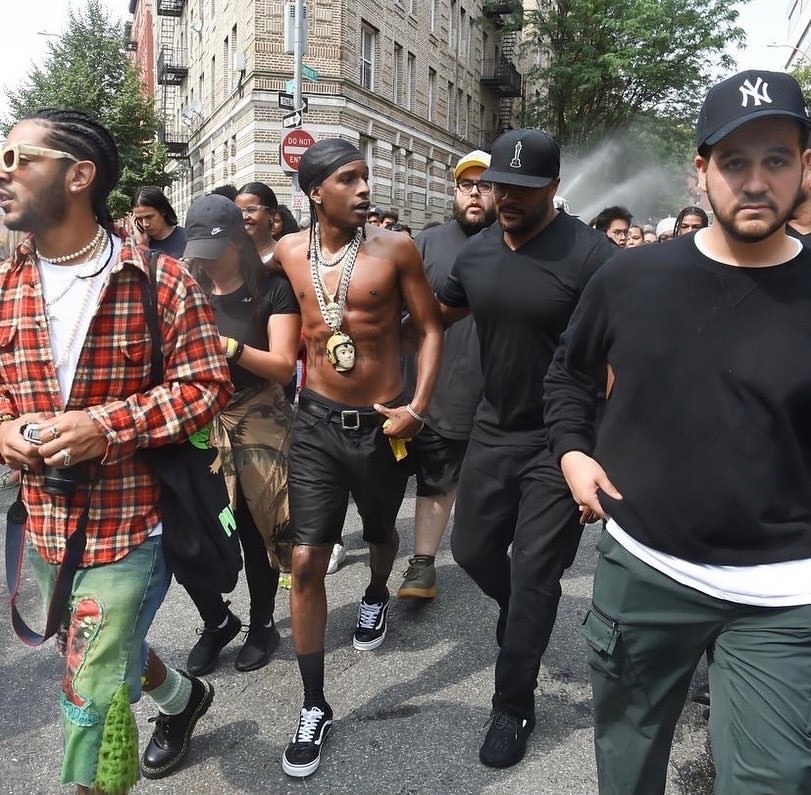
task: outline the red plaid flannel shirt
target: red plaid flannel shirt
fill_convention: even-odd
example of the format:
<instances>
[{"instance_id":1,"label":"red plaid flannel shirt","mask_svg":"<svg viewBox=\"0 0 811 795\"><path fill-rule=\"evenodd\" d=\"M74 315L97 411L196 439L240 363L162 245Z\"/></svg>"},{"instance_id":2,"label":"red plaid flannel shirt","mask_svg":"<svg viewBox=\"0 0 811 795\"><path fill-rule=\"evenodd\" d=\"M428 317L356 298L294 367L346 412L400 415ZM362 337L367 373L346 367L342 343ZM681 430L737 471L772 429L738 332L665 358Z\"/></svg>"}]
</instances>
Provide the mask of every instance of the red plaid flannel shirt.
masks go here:
<instances>
[{"instance_id":1,"label":"red plaid flannel shirt","mask_svg":"<svg viewBox=\"0 0 811 795\"><path fill-rule=\"evenodd\" d=\"M149 272L138 249L125 242L97 307L80 357L68 404L63 406L53 361L41 285L29 237L0 268L0 413L16 416L32 412L58 413L67 410L85 410L106 435L107 448L99 469L101 475L92 492L84 567L118 560L143 542L158 522L159 483L135 453L137 449L179 442L207 424L227 403L233 391L209 302L191 276L176 262L162 254L158 260L158 300L163 339L164 383L149 390L151 341L142 302L139 271ZM66 537L74 532L89 492L80 486L68 510L66 500L44 493L42 475L28 474L23 479L23 498L29 513L27 534L44 561L61 563Z\"/></svg>"}]
</instances>

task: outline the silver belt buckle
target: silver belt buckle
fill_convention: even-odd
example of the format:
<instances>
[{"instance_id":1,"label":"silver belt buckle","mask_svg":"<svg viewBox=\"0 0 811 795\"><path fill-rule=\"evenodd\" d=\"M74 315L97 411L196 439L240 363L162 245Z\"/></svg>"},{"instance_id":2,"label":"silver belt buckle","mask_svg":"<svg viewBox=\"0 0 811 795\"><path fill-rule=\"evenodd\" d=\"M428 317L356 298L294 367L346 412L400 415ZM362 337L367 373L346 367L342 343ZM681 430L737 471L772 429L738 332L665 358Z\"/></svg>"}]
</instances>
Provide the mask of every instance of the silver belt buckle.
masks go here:
<instances>
[{"instance_id":1,"label":"silver belt buckle","mask_svg":"<svg viewBox=\"0 0 811 795\"><path fill-rule=\"evenodd\" d=\"M341 427L345 430L358 430L360 427L360 415L358 410L343 410L341 413Z\"/></svg>"}]
</instances>

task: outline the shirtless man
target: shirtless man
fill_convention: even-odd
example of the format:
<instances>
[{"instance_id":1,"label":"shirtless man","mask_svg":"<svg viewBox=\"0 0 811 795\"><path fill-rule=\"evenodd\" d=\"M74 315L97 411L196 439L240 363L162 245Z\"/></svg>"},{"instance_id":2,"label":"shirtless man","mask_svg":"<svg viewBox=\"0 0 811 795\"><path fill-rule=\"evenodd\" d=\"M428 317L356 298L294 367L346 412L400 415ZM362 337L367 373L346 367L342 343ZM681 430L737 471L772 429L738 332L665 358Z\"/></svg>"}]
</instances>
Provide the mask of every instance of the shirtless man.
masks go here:
<instances>
[{"instance_id":1,"label":"shirtless man","mask_svg":"<svg viewBox=\"0 0 811 795\"><path fill-rule=\"evenodd\" d=\"M324 639L327 606L324 580L333 544L339 539L350 493L362 518L364 539L370 544L371 581L360 603L352 645L362 651L375 649L384 641L389 598L386 585L399 545L395 522L409 475L407 464L395 456L396 449L421 430L437 374L443 339L441 322L415 246L407 236L390 234L365 224L369 207L368 168L357 148L339 138L317 142L301 158L298 181L311 202L312 229L283 237L275 250L276 259L290 279L300 305L307 356L307 386L301 393L289 457L289 491L293 537L291 613L294 644L304 687L304 701L295 735L283 754L283 770L289 775L304 778L319 767L322 744L331 726L333 715L324 695ZM417 382L411 403L403 404L400 356L400 315L404 302L420 335Z\"/></svg>"}]
</instances>

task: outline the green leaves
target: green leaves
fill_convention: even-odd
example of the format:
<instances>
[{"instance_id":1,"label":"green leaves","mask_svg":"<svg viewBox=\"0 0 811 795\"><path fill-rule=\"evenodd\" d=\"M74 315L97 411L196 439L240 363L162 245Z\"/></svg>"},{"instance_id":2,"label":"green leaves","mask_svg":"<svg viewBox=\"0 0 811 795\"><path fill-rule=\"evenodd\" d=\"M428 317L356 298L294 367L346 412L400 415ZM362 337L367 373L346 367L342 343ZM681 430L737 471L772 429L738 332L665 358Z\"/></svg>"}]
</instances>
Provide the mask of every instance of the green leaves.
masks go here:
<instances>
[{"instance_id":1,"label":"green leaves","mask_svg":"<svg viewBox=\"0 0 811 795\"><path fill-rule=\"evenodd\" d=\"M157 132L161 124L152 99L145 94L136 69L125 54L123 27L113 22L99 0L86 0L85 8L75 10L71 7L67 28L60 38L48 42L49 53L42 67L33 67L27 82L17 90L8 90L7 95L12 112L10 117L2 121L6 132L16 120L43 107L73 108L93 114L110 129L118 145L123 167L122 177L109 202L113 217L120 217L129 209L131 197L138 186L144 184L166 185L170 181L164 170L167 158L165 147L158 141Z\"/></svg>"}]
</instances>

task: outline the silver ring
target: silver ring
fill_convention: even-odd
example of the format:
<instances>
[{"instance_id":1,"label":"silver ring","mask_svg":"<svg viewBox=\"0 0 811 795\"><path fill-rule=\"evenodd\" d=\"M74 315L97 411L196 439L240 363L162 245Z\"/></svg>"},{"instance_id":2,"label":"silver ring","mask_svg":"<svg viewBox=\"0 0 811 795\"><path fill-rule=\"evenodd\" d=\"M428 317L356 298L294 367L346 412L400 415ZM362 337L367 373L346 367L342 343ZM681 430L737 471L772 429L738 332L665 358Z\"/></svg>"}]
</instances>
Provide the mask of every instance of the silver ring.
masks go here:
<instances>
[{"instance_id":1,"label":"silver ring","mask_svg":"<svg viewBox=\"0 0 811 795\"><path fill-rule=\"evenodd\" d=\"M71 455L69 449L65 448L61 452L63 459L63 467L69 467L71 460Z\"/></svg>"},{"instance_id":2,"label":"silver ring","mask_svg":"<svg viewBox=\"0 0 811 795\"><path fill-rule=\"evenodd\" d=\"M22 464L21 468L23 472L29 472L30 470L29 465L27 464Z\"/></svg>"},{"instance_id":3,"label":"silver ring","mask_svg":"<svg viewBox=\"0 0 811 795\"><path fill-rule=\"evenodd\" d=\"M53 440L54 439L58 438L60 434L58 430L55 426L49 426L51 427L49 429Z\"/></svg>"}]
</instances>

